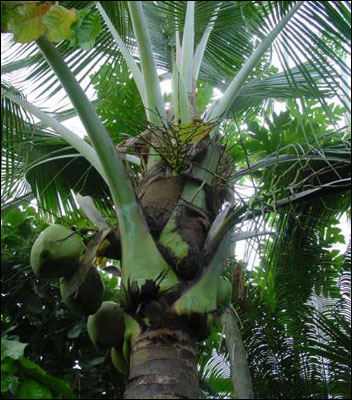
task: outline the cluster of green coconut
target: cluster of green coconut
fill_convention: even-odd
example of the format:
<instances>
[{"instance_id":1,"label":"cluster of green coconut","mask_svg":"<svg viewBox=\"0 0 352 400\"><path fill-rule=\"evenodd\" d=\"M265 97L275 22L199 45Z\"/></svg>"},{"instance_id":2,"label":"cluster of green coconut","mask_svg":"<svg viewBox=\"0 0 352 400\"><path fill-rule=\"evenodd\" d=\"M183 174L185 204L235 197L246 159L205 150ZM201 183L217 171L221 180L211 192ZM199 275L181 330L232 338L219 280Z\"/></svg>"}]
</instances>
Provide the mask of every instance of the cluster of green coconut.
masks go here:
<instances>
[{"instance_id":1,"label":"cluster of green coconut","mask_svg":"<svg viewBox=\"0 0 352 400\"><path fill-rule=\"evenodd\" d=\"M123 374L127 373L130 348L141 330L137 321L124 312L120 304L112 301L103 301L104 283L97 269L91 267L84 281L76 292L67 297L68 282L77 269L84 255L85 247L78 234L61 225L51 225L40 234L33 245L31 252L31 265L34 272L37 276L46 279L60 278L60 292L64 302L70 311L77 315L88 315L87 330L90 338L97 349L101 350L111 348L111 355L112 363L119 372ZM217 281L217 288L216 305L217 309L223 309L231 303L232 287L231 283L225 277L219 277ZM182 315L186 311L181 309L175 309L176 314Z\"/></svg>"},{"instance_id":2,"label":"cluster of green coconut","mask_svg":"<svg viewBox=\"0 0 352 400\"><path fill-rule=\"evenodd\" d=\"M91 267L84 281L76 292L70 296L66 296L69 280L77 269L85 251L85 247L79 236L71 230L63 226L55 224L45 229L38 237L32 247L30 261L33 272L38 276L44 279L60 278L60 291L62 299L73 315L88 315L87 328L89 336L96 348L101 349L111 346L111 357L113 365L121 373L127 373L128 369L126 360L128 356L130 335L125 336L125 319L123 311L117 303L110 301L103 302L104 283L97 269ZM126 323L136 329L138 324L134 320ZM122 351L124 341L126 342L125 349L125 358Z\"/></svg>"}]
</instances>

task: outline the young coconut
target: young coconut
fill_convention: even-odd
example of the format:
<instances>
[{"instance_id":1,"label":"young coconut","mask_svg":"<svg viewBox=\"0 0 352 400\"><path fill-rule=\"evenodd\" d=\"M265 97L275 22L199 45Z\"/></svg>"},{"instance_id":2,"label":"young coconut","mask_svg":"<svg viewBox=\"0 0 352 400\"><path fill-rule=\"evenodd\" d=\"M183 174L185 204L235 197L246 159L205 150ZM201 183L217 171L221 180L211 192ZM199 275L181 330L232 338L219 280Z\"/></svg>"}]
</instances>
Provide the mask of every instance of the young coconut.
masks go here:
<instances>
[{"instance_id":1,"label":"young coconut","mask_svg":"<svg viewBox=\"0 0 352 400\"><path fill-rule=\"evenodd\" d=\"M90 315L96 313L102 303L104 292L104 282L99 272L96 268L92 267L89 271L84 281L77 292L68 297L64 302L70 311L74 314L81 315L79 314ZM63 277L60 281L60 293L62 298L64 298L67 290L67 279Z\"/></svg>"},{"instance_id":2,"label":"young coconut","mask_svg":"<svg viewBox=\"0 0 352 400\"><path fill-rule=\"evenodd\" d=\"M225 308L229 306L231 302L232 296L232 285L230 281L226 278L222 276L220 276L217 281L217 300L216 298L218 308Z\"/></svg>"},{"instance_id":3,"label":"young coconut","mask_svg":"<svg viewBox=\"0 0 352 400\"><path fill-rule=\"evenodd\" d=\"M123 354L121 346L117 348L112 346L111 350L111 357L112 363L117 371L121 374L125 375L129 372L129 367L127 362L124 357Z\"/></svg>"},{"instance_id":4,"label":"young coconut","mask_svg":"<svg viewBox=\"0 0 352 400\"><path fill-rule=\"evenodd\" d=\"M124 319L125 327L124 336L124 340L122 348L124 358L127 362L130 358L130 353L131 349L134 345L135 341L137 337L141 332L141 328L139 324L133 317L126 313L124 313Z\"/></svg>"},{"instance_id":5,"label":"young coconut","mask_svg":"<svg viewBox=\"0 0 352 400\"><path fill-rule=\"evenodd\" d=\"M101 349L108 347L121 345L124 339L124 331L125 327L124 320L124 315L123 311L119 305L112 301L104 301L98 310L95 314L88 317L87 326L88 335L96 348Z\"/></svg>"},{"instance_id":6,"label":"young coconut","mask_svg":"<svg viewBox=\"0 0 352 400\"><path fill-rule=\"evenodd\" d=\"M43 230L35 241L31 249L30 262L34 273L41 278L50 279L61 277L66 277L72 274L79 263L82 254L83 254L85 247L79 236L71 230L61 225L54 224Z\"/></svg>"}]
</instances>

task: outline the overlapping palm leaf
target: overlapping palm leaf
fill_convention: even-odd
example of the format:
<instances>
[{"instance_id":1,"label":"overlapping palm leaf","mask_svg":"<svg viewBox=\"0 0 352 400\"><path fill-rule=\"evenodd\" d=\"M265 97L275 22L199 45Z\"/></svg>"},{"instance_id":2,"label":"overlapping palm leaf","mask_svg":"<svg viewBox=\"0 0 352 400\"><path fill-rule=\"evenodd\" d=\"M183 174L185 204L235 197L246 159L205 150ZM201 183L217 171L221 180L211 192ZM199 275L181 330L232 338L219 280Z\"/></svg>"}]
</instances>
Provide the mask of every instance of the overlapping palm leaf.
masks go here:
<instances>
[{"instance_id":1,"label":"overlapping palm leaf","mask_svg":"<svg viewBox=\"0 0 352 400\"><path fill-rule=\"evenodd\" d=\"M85 195L89 195L98 201L106 213L112 212L108 189L104 181L91 165L74 149L70 146L59 136L53 132L35 125L29 114L8 99L3 96L1 113L3 117L1 133L2 147L2 174L1 178L2 196L2 207L7 207L17 199L26 196L27 201L31 200L33 196L37 199L41 215L45 215L51 219L54 214L58 216L78 213L78 208L74 199L73 191ZM21 94L7 85L6 89L16 93Z\"/></svg>"},{"instance_id":2,"label":"overlapping palm leaf","mask_svg":"<svg viewBox=\"0 0 352 400\"><path fill-rule=\"evenodd\" d=\"M337 79L335 71L339 68L348 73L348 68L341 54L348 51L346 47L350 36L349 2L317 2L312 3L305 2L275 43L277 52L289 88L294 96L304 79L307 89L319 91L317 78L333 92L338 94L341 100L345 101L344 92L347 96L348 88ZM199 42L203 33L216 9L217 17L208 41L200 77L223 90L257 45L295 2L286 2L285 7L278 2L208 2L198 1L196 5L195 25L196 39L195 46ZM171 48L175 45L174 28L177 23L182 31L187 2L143 2L152 39L155 56L158 67L171 71ZM108 57L116 58L119 53L106 26L102 23L103 29L96 41L96 46L90 51L69 48L67 43L61 43L58 48L67 60L70 67L81 80L93 71L97 63ZM43 88L43 81L51 82L50 89L46 94L51 95L57 91L59 87L55 77L34 45L23 45L20 52L28 53L21 65L28 65L37 62L26 80ZM102 3L117 30L137 58L133 36L129 28L125 2ZM249 77L249 81L260 79L270 65L271 51ZM91 2L64 2L65 6L79 8L92 6ZM5 58L5 71L9 69L9 63L13 68L17 65ZM295 66L300 73L299 76L290 69Z\"/></svg>"}]
</instances>

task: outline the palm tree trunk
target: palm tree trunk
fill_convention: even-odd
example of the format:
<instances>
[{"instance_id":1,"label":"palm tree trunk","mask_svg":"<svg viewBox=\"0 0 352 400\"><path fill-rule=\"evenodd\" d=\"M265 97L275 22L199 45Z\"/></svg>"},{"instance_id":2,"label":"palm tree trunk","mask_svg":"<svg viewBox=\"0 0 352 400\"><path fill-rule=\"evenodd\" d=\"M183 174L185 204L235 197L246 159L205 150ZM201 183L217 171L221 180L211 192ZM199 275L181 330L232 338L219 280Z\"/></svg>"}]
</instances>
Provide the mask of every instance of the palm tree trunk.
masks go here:
<instances>
[{"instance_id":1,"label":"palm tree trunk","mask_svg":"<svg viewBox=\"0 0 352 400\"><path fill-rule=\"evenodd\" d=\"M196 349L196 342L187 334L181 331L169 329L159 329L141 334L136 340L131 352L129 381L124 395L124 399L196 399L198 396L198 388L199 382L197 370Z\"/></svg>"},{"instance_id":2,"label":"palm tree trunk","mask_svg":"<svg viewBox=\"0 0 352 400\"><path fill-rule=\"evenodd\" d=\"M236 398L243 399L253 399L254 397L250 373L247 361L246 354L242 340L241 334L231 310L227 308L222 317L222 322L224 329L227 347L229 352L231 368L231 377Z\"/></svg>"}]
</instances>

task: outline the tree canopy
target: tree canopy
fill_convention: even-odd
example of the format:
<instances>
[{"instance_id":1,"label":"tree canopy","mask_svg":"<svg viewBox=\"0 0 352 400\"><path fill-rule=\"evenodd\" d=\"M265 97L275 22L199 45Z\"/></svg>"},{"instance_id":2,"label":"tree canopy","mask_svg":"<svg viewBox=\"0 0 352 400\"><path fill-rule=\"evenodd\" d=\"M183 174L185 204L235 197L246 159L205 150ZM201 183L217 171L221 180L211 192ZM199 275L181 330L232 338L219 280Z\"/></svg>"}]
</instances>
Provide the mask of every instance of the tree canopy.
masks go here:
<instances>
[{"instance_id":1,"label":"tree canopy","mask_svg":"<svg viewBox=\"0 0 352 400\"><path fill-rule=\"evenodd\" d=\"M341 217L350 216L350 65L350 2L250 1L62 2L2 2L2 173L1 177L2 195L2 392L5 398L121 398L131 386L128 376L112 367L109 350L97 350L90 341L86 330L87 315L76 315L61 300L59 280L48 281L33 274L30 264L30 251L37 236L52 223L65 226L84 243L86 250L76 273L68 281L68 291L78 292L90 268L96 268L105 283L104 301L115 301L139 329L125 328L124 351L125 363L133 346L131 337L155 329L173 316L197 338L198 394L205 398L240 398L241 382L259 398L350 398L350 245L340 227ZM218 276L231 284L230 307L221 307L217 289ZM78 116L86 133L82 138L72 132L68 120ZM245 242L243 254L235 250ZM171 89L161 92L165 83ZM344 244L345 252L335 249Z\"/></svg>"}]
</instances>

